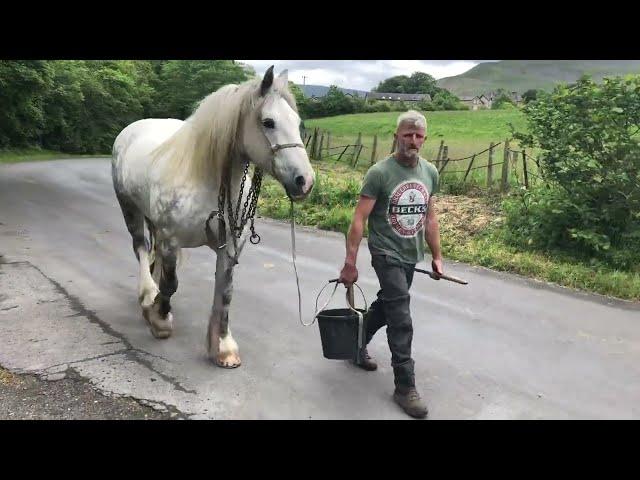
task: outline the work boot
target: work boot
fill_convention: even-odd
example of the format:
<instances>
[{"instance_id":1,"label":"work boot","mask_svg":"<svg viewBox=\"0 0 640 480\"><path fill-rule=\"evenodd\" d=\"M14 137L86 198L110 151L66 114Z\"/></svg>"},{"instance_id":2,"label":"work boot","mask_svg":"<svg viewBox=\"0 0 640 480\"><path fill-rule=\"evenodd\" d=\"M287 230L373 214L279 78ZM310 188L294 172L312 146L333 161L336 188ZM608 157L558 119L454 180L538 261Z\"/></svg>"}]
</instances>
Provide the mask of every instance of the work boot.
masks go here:
<instances>
[{"instance_id":1,"label":"work boot","mask_svg":"<svg viewBox=\"0 0 640 480\"><path fill-rule=\"evenodd\" d=\"M357 366L365 370L369 371L373 371L377 370L377 363L369 355L366 347L363 347L358 358L357 362L354 362Z\"/></svg>"},{"instance_id":2,"label":"work boot","mask_svg":"<svg viewBox=\"0 0 640 480\"><path fill-rule=\"evenodd\" d=\"M423 403L419 394L414 386L410 387L396 387L393 397L395 402L409 415L415 418L423 418L427 416L428 410L425 404Z\"/></svg>"}]
</instances>

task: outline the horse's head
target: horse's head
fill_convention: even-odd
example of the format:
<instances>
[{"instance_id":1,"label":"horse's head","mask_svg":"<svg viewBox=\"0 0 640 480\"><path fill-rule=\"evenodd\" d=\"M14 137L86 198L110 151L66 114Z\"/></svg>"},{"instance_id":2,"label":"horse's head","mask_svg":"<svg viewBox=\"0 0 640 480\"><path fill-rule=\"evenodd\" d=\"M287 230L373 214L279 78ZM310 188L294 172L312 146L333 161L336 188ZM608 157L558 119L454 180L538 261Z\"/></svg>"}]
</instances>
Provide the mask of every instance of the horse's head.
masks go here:
<instances>
[{"instance_id":1,"label":"horse's head","mask_svg":"<svg viewBox=\"0 0 640 480\"><path fill-rule=\"evenodd\" d=\"M253 162L272 175L282 184L290 198L294 200L302 200L311 192L315 179L315 175L302 141L300 133L301 120L297 112L294 98L288 89L287 70L274 79L272 65L265 74L254 95L258 100L250 115L246 116L242 124L242 136L243 148Z\"/></svg>"}]
</instances>

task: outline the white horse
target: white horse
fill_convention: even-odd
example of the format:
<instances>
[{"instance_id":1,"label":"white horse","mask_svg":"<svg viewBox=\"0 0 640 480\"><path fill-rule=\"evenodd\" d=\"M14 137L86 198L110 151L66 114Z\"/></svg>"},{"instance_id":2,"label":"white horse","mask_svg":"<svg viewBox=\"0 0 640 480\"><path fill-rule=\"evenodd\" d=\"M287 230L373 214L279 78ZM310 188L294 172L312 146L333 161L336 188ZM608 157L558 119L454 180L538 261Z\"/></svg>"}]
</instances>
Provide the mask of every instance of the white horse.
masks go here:
<instances>
[{"instance_id":1,"label":"white horse","mask_svg":"<svg viewBox=\"0 0 640 480\"><path fill-rule=\"evenodd\" d=\"M315 175L300 136L300 120L294 98L288 89L287 71L274 80L273 65L263 77L237 85L226 85L203 99L193 114L185 121L173 119L143 119L128 125L117 137L113 145L112 172L114 188L128 229L133 239L133 250L139 262L139 302L152 334L157 338L168 338L174 328L169 298L177 291L176 262L181 249L209 245L217 254L214 295L207 335L208 357L220 367L233 368L241 364L237 345L228 326L228 312L232 296L233 268L246 240L248 219L252 230L261 170L267 172L280 182L292 200L301 200L309 194L315 181ZM255 165L258 180L252 185L246 173L250 162ZM145 237L145 223L149 232L149 241Z\"/></svg>"}]
</instances>

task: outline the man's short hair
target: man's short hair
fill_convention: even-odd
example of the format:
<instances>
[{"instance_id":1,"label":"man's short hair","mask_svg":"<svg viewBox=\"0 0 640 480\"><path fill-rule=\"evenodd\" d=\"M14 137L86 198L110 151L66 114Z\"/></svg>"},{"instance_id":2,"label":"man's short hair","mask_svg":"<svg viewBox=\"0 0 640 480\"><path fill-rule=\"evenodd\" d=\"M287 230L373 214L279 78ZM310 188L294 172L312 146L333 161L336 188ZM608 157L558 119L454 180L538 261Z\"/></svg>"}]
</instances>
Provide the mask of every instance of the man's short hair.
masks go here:
<instances>
[{"instance_id":1,"label":"man's short hair","mask_svg":"<svg viewBox=\"0 0 640 480\"><path fill-rule=\"evenodd\" d=\"M398 116L397 123L397 128L399 128L402 123L409 123L418 127L424 128L426 130L427 126L427 122L425 117L420 113L414 110L410 110Z\"/></svg>"}]
</instances>

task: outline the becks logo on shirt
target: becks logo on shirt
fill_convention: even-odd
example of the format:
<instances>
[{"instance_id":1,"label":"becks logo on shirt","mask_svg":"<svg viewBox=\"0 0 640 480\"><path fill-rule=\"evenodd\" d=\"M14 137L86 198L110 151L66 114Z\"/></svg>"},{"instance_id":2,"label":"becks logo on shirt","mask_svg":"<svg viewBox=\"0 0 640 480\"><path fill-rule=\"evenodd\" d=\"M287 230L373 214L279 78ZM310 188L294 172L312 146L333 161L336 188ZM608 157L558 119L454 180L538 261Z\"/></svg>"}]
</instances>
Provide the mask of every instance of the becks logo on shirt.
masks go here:
<instances>
[{"instance_id":1,"label":"becks logo on shirt","mask_svg":"<svg viewBox=\"0 0 640 480\"><path fill-rule=\"evenodd\" d=\"M397 206L391 205L388 213L403 215L407 214L426 213L428 207L424 204L420 205L408 205L410 206L402 205L395 205Z\"/></svg>"},{"instance_id":2,"label":"becks logo on shirt","mask_svg":"<svg viewBox=\"0 0 640 480\"><path fill-rule=\"evenodd\" d=\"M425 214L427 210L429 195L425 187L421 182L411 181L405 181L398 185L393 191L390 198L388 214L388 220L394 232L401 237L406 238L414 237L423 227Z\"/></svg>"}]
</instances>

